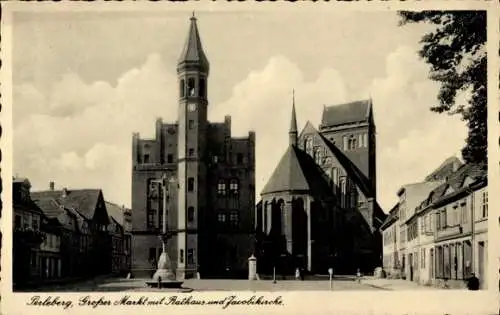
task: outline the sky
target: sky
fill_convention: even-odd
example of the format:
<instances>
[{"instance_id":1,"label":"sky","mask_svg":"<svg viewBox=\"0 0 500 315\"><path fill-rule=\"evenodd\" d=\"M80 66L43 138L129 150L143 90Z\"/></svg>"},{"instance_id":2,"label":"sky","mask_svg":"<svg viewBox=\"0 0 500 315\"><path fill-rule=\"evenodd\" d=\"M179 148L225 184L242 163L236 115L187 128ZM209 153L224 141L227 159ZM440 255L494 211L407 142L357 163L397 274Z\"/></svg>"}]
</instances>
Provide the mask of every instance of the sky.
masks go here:
<instances>
[{"instance_id":1,"label":"sky","mask_svg":"<svg viewBox=\"0 0 500 315\"><path fill-rule=\"evenodd\" d=\"M293 88L295 93L298 126L301 130L309 120L317 128L323 107L372 97L377 130L377 199L387 213L397 200L396 192L402 185L420 181L450 156L458 155L464 144L467 130L460 117L434 113L428 109L437 103L438 85L428 79L429 68L418 56L419 40L430 27L425 25L398 26L397 12L386 11L376 12L302 9L285 11L196 11L202 44L211 66L208 82L209 121L222 122L225 115L232 115L232 136L246 136L249 130L256 131L256 199L287 147ZM178 10L165 12L59 12L15 13L13 28L13 77L14 175L29 178L33 190L45 190L53 180L57 189L101 188L107 201L131 206L132 132L139 132L142 137L153 137L156 117L161 117L165 122L177 120L177 88L176 65L187 34L191 12Z\"/></svg>"}]
</instances>

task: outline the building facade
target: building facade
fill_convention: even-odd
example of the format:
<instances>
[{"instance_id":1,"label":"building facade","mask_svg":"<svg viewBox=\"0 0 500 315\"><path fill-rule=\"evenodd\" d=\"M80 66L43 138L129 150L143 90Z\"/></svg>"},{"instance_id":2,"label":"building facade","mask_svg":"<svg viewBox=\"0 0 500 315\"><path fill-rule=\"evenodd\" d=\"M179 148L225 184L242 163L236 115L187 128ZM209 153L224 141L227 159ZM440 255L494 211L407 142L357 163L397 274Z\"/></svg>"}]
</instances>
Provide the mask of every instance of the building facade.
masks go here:
<instances>
[{"instance_id":1,"label":"building facade","mask_svg":"<svg viewBox=\"0 0 500 315\"><path fill-rule=\"evenodd\" d=\"M404 227L405 233L397 234L399 250L405 252L399 256L407 262L407 267L402 269L404 277L408 280L427 285L442 285L444 281L450 286L465 287L465 281L474 273L480 280L481 289L487 288L487 260L488 256L487 247L488 242L487 235L488 202L487 181L487 168L483 165L473 164L457 165L453 167L448 167L446 172L439 172L444 178L441 183L426 193L419 204L412 210L407 211L412 214L403 221L399 218L391 220L387 219L383 226L384 232L391 228ZM392 254L392 248L384 246L384 257ZM383 264L387 271L391 269L391 264ZM433 176L425 178L429 180L436 180L435 171Z\"/></svg>"},{"instance_id":2,"label":"building facade","mask_svg":"<svg viewBox=\"0 0 500 315\"><path fill-rule=\"evenodd\" d=\"M383 262L382 266L385 271L387 276L392 277L400 277L400 266L398 237L399 227L395 222L397 222L399 218L399 204L396 204L389 212L388 216L386 220L381 227L383 244Z\"/></svg>"},{"instance_id":3,"label":"building facade","mask_svg":"<svg viewBox=\"0 0 500 315\"><path fill-rule=\"evenodd\" d=\"M131 233L132 229L131 222L131 210L126 208L125 206L120 206L114 203L106 201L106 206L110 219L110 223L108 227L108 230L112 238L112 272L124 275L131 271Z\"/></svg>"},{"instance_id":4,"label":"building facade","mask_svg":"<svg viewBox=\"0 0 500 315\"><path fill-rule=\"evenodd\" d=\"M154 270L161 251L160 233L163 219L163 191L156 181L166 174L169 179L167 202L167 221L169 229L175 233L167 245L169 255L180 279L194 276L197 271L203 277L215 277L245 275L247 268L247 259L251 253L252 236L254 229L255 186L255 132L249 132L248 137L237 138L231 137L231 118L227 115L223 123L212 123L207 120L209 63L202 47L195 16L191 20L187 39L177 66L179 88L178 103L178 120L174 123L164 123L160 118L156 122L156 134L154 139L141 139L138 134L133 134L132 149L133 166L132 175L132 268L135 274L149 274Z\"/></svg>"},{"instance_id":5,"label":"building facade","mask_svg":"<svg viewBox=\"0 0 500 315\"><path fill-rule=\"evenodd\" d=\"M373 272L375 267L381 266L382 244L380 228L386 216L376 201L376 184L375 127L371 100L325 107L319 131L308 122L300 134L298 134L294 100L292 107L292 115L289 133L289 146L261 193L262 202L258 208L256 225L268 254L262 253L261 265L269 267L278 264L295 267L301 267L310 272L325 273L330 266L340 273L353 273L359 268L364 272Z\"/></svg>"}]
</instances>

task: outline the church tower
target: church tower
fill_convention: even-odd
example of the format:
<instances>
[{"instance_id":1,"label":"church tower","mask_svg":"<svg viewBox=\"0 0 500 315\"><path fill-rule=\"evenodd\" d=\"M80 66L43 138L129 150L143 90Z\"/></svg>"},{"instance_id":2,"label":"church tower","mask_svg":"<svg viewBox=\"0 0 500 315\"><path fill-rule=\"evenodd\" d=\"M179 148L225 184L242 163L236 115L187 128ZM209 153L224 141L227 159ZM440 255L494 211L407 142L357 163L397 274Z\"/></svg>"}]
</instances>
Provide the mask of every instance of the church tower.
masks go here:
<instances>
[{"instance_id":1,"label":"church tower","mask_svg":"<svg viewBox=\"0 0 500 315\"><path fill-rule=\"evenodd\" d=\"M190 25L188 35L178 63L177 70L179 85L178 136L178 180L177 211L178 232L177 237L178 252L177 267L177 277L183 280L186 269L196 269L198 252L198 213L207 207L203 204L206 199L206 190L204 184L206 180L206 169L205 165L208 122L207 121L207 80L209 73L209 62L203 50L197 26L197 18L193 15L190 20Z\"/></svg>"}]
</instances>

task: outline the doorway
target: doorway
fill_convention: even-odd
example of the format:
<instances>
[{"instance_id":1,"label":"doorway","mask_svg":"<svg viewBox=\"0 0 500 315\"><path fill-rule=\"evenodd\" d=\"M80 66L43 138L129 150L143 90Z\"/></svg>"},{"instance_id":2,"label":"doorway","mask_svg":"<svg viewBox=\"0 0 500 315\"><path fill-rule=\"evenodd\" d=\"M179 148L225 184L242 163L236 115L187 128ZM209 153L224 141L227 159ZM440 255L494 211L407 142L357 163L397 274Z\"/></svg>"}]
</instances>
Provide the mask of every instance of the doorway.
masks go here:
<instances>
[{"instance_id":1,"label":"doorway","mask_svg":"<svg viewBox=\"0 0 500 315\"><path fill-rule=\"evenodd\" d=\"M484 272L485 268L484 263L485 265L485 243L481 241L482 242L478 242L478 274L477 276L480 280L480 288L483 289L484 284L485 280L485 276L486 276Z\"/></svg>"}]
</instances>

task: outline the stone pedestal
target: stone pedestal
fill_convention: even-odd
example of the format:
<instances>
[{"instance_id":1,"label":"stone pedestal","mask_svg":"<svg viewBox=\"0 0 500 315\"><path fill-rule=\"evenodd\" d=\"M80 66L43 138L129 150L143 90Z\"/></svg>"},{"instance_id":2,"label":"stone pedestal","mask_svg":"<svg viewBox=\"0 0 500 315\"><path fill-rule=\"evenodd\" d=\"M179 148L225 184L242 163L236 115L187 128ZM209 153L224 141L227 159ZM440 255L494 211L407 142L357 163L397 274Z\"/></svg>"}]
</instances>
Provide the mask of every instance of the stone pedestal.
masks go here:
<instances>
[{"instance_id":1,"label":"stone pedestal","mask_svg":"<svg viewBox=\"0 0 500 315\"><path fill-rule=\"evenodd\" d=\"M252 254L252 255L248 260L249 275L248 276L249 280L257 280L257 261L256 257Z\"/></svg>"}]
</instances>

